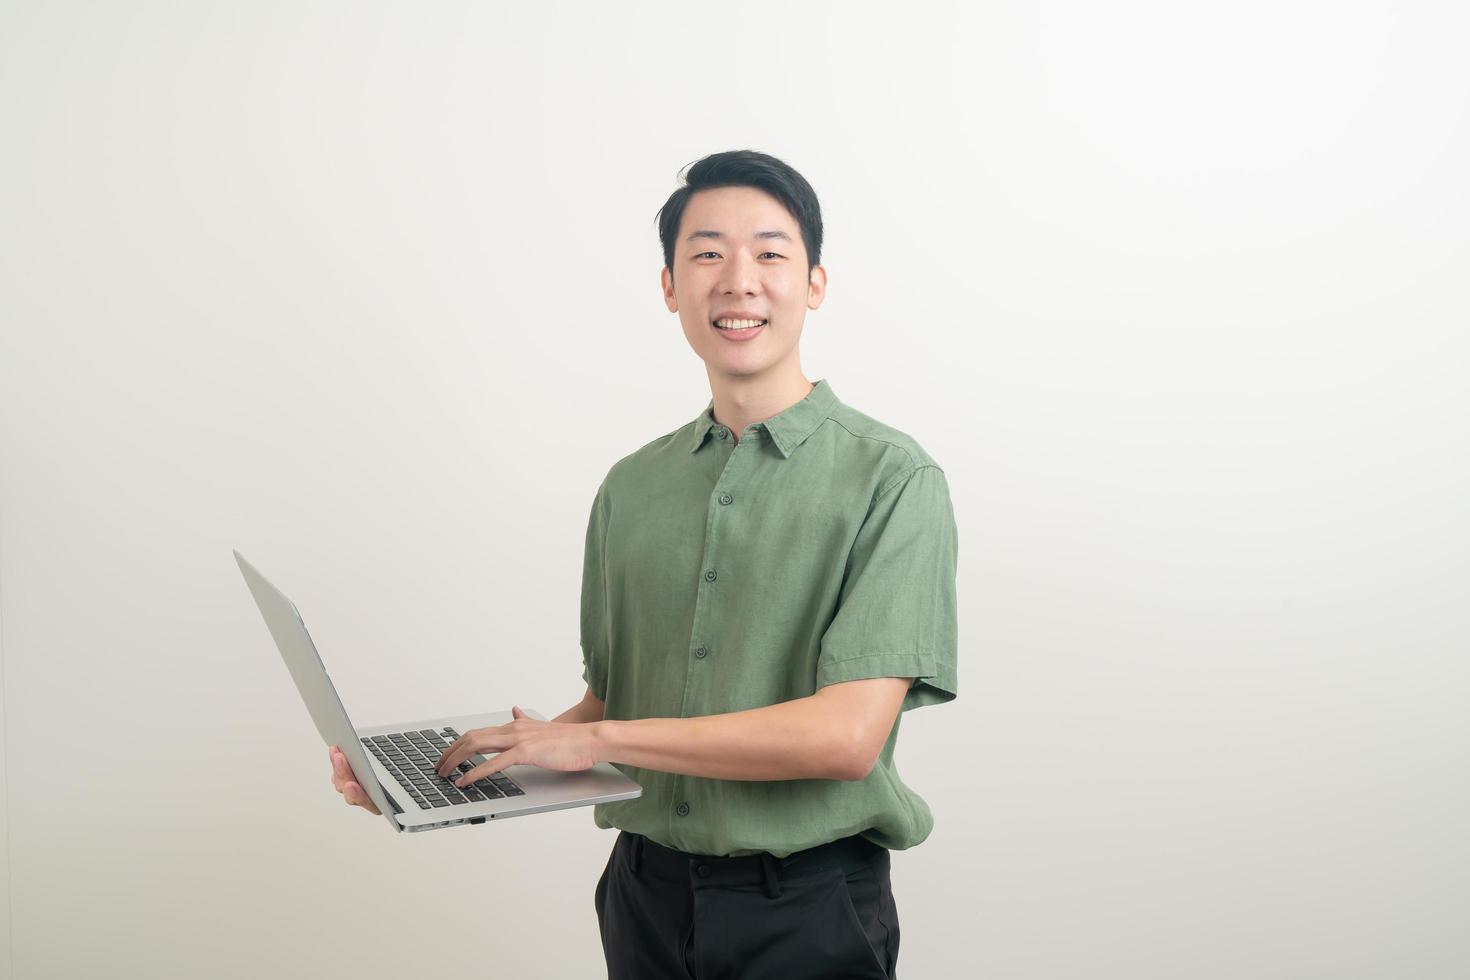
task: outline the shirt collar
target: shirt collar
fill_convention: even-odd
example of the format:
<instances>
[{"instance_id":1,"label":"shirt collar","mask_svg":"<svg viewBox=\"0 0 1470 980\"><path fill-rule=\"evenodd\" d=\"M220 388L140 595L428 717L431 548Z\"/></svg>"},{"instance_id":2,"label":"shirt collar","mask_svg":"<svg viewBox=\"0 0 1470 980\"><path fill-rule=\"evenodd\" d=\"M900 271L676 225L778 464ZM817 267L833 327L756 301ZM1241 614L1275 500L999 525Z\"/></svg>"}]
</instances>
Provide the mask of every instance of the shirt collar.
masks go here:
<instances>
[{"instance_id":1,"label":"shirt collar","mask_svg":"<svg viewBox=\"0 0 1470 980\"><path fill-rule=\"evenodd\" d=\"M819 379L806 397L776 415L757 423L769 433L771 440L784 458L788 458L823 422L838 403L838 399L826 379ZM696 452L704 445L711 431L721 425L713 417L713 398L694 421L690 453Z\"/></svg>"}]
</instances>

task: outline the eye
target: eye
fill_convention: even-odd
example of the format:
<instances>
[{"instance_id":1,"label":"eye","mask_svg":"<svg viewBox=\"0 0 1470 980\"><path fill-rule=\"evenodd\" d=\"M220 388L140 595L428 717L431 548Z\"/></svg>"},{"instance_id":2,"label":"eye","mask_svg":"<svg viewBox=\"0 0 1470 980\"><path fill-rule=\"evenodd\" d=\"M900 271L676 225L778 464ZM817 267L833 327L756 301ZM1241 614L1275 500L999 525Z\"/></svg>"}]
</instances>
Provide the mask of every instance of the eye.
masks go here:
<instances>
[{"instance_id":1,"label":"eye","mask_svg":"<svg viewBox=\"0 0 1470 980\"><path fill-rule=\"evenodd\" d=\"M705 256L713 256L718 254L712 251L707 251L696 255L695 258L701 258Z\"/></svg>"},{"instance_id":2,"label":"eye","mask_svg":"<svg viewBox=\"0 0 1470 980\"><path fill-rule=\"evenodd\" d=\"M778 258L785 258L781 255L772 251L769 251L761 254L766 255L770 255L775 256Z\"/></svg>"}]
</instances>

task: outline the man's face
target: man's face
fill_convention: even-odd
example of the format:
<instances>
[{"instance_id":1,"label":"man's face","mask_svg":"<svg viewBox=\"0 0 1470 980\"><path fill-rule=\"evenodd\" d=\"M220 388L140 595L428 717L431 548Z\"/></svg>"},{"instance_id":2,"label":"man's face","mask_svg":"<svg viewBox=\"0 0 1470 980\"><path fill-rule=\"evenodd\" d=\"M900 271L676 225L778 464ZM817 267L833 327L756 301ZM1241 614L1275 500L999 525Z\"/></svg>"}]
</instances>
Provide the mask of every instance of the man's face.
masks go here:
<instances>
[{"instance_id":1,"label":"man's face","mask_svg":"<svg viewBox=\"0 0 1470 980\"><path fill-rule=\"evenodd\" d=\"M825 270L819 265L808 271L808 258L797 221L775 197L753 187L727 187L696 191L686 204L674 249L674 270L664 269L661 276L666 306L678 313L688 342L710 371L732 377L750 378L778 369L795 358L806 309L818 309L825 292ZM766 321L750 329L722 329L714 324L726 316Z\"/></svg>"}]
</instances>

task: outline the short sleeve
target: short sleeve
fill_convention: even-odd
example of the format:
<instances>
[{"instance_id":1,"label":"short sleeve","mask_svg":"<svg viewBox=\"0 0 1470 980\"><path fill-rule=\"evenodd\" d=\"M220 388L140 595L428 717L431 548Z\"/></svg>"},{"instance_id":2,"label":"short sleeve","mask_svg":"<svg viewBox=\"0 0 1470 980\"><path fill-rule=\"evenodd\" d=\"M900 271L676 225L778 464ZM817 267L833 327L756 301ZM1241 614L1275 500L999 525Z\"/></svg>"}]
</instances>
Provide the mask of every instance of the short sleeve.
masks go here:
<instances>
[{"instance_id":1,"label":"short sleeve","mask_svg":"<svg viewBox=\"0 0 1470 980\"><path fill-rule=\"evenodd\" d=\"M840 592L837 609L822 638L817 667L817 688L844 681L890 676L914 678L900 710L951 701L957 696L957 531L946 478L938 466L923 463L880 493L854 540Z\"/></svg>"},{"instance_id":2,"label":"short sleeve","mask_svg":"<svg viewBox=\"0 0 1470 980\"><path fill-rule=\"evenodd\" d=\"M605 551L608 511L605 481L599 488L590 511L585 537L580 616L580 641L584 665L583 678L594 695L601 700L606 701L607 689L608 626Z\"/></svg>"}]
</instances>

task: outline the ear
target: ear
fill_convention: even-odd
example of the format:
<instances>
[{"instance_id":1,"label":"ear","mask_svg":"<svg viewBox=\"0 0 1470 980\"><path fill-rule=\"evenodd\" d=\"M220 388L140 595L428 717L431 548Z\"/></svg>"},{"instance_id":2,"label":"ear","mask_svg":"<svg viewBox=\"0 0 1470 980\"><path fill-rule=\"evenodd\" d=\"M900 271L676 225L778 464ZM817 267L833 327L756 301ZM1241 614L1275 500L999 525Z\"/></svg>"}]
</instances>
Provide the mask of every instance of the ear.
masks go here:
<instances>
[{"instance_id":1,"label":"ear","mask_svg":"<svg viewBox=\"0 0 1470 980\"><path fill-rule=\"evenodd\" d=\"M669 311L677 314L678 308L673 282L672 271L666 266L662 269L660 278L664 301Z\"/></svg>"},{"instance_id":2,"label":"ear","mask_svg":"<svg viewBox=\"0 0 1470 980\"><path fill-rule=\"evenodd\" d=\"M825 297L827 281L827 274L825 268L819 264L812 268L809 279L809 287L807 304L809 309L814 310L818 309Z\"/></svg>"}]
</instances>

